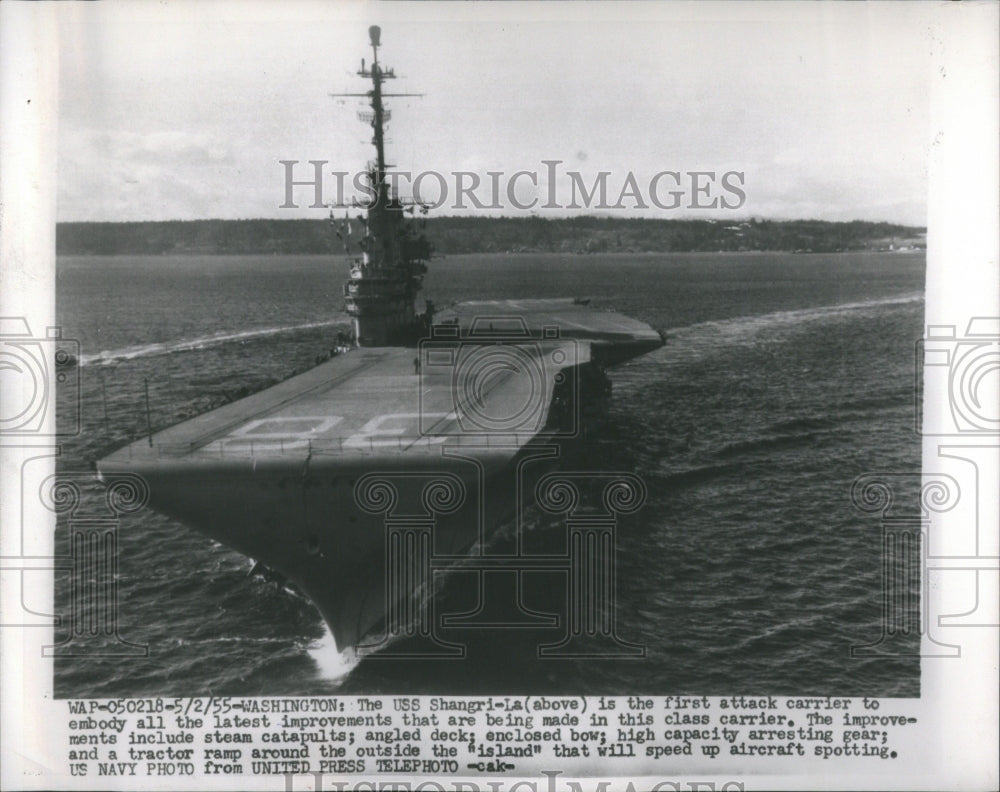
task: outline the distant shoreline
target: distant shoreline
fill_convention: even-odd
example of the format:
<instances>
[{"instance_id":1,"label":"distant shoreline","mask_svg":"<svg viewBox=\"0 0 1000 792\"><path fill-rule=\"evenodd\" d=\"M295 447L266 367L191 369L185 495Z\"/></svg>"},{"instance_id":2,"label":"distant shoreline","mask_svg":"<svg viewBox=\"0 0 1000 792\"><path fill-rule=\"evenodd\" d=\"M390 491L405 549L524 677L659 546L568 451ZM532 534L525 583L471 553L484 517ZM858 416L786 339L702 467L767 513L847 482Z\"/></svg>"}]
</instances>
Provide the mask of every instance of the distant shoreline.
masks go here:
<instances>
[{"instance_id":1,"label":"distant shoreline","mask_svg":"<svg viewBox=\"0 0 1000 792\"><path fill-rule=\"evenodd\" d=\"M578 257L582 259L601 259L628 258L638 260L647 258L694 255L727 257L740 256L748 258L767 255L810 256L887 255L926 255L926 249L921 247L890 250L870 248L840 251L753 250L741 251L609 251L598 254L551 251L497 251L449 253L435 253L431 262L452 258L511 259L519 257L557 258ZM124 253L60 252L56 254L59 259L72 259L134 257L153 259L165 259L206 258L222 260L228 258L333 258L345 259L343 251L315 253L250 253L179 251L168 251L161 253Z\"/></svg>"},{"instance_id":2,"label":"distant shoreline","mask_svg":"<svg viewBox=\"0 0 1000 792\"><path fill-rule=\"evenodd\" d=\"M546 253L606 254L744 252L828 253L869 251L916 252L925 249L926 228L865 221L836 222L811 220L774 221L757 219L740 221L684 220L604 217L541 218L533 217L435 217L420 222L436 253L444 255ZM316 219L257 219L123 222L69 222L57 224L57 254L62 255L201 255L344 254L345 246L337 231L350 243L343 220ZM353 235L361 233L355 221Z\"/></svg>"}]
</instances>

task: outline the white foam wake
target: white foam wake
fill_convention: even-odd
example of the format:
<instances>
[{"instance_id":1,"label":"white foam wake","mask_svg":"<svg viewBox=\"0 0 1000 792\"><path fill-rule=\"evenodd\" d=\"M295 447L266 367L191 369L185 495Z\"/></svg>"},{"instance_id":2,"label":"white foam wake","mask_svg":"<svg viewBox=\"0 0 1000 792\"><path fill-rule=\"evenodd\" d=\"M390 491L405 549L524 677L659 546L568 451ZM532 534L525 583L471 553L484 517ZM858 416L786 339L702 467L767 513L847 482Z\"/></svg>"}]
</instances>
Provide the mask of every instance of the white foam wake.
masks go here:
<instances>
[{"instance_id":1,"label":"white foam wake","mask_svg":"<svg viewBox=\"0 0 1000 792\"><path fill-rule=\"evenodd\" d=\"M357 665L361 659L353 649L349 649L342 652L338 651L333 637L328 627L324 623L324 635L319 641L309 647L308 653L317 665L320 676L329 681L336 681L348 675Z\"/></svg>"},{"instance_id":2,"label":"white foam wake","mask_svg":"<svg viewBox=\"0 0 1000 792\"><path fill-rule=\"evenodd\" d=\"M668 329L667 333L670 339L692 337L713 334L720 336L744 336L763 329L777 326L798 324L809 321L839 316L881 308L886 306L905 305L923 302L925 295L921 292L916 292L869 300L783 311L718 320L714 320Z\"/></svg>"},{"instance_id":3,"label":"white foam wake","mask_svg":"<svg viewBox=\"0 0 1000 792\"><path fill-rule=\"evenodd\" d=\"M292 332L332 326L346 323L346 317L322 321L291 325L255 329L237 332L223 333L176 341L137 345L81 356L80 365L112 364L137 358L148 357L209 348L215 346Z\"/></svg>"},{"instance_id":4,"label":"white foam wake","mask_svg":"<svg viewBox=\"0 0 1000 792\"><path fill-rule=\"evenodd\" d=\"M922 303L924 299L922 291L875 299L723 319L706 321L667 329L667 341L665 346L645 358L647 365L658 364L666 360L676 361L689 361L699 359L709 352L731 346L754 345L758 342L761 334L780 328L789 328L810 322L880 311L888 307Z\"/></svg>"}]
</instances>

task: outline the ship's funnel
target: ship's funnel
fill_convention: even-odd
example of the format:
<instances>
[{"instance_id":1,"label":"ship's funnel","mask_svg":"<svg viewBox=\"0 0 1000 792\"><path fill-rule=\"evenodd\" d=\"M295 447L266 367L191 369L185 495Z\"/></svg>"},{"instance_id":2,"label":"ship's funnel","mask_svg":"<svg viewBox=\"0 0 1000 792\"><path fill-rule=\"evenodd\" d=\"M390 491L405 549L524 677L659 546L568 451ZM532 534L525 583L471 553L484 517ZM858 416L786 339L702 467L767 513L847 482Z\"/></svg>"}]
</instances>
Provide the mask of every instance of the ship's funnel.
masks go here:
<instances>
[{"instance_id":1,"label":"ship's funnel","mask_svg":"<svg viewBox=\"0 0 1000 792\"><path fill-rule=\"evenodd\" d=\"M374 25L369 27L369 34L372 46L375 47L380 47L380 35L381 31L380 26Z\"/></svg>"}]
</instances>

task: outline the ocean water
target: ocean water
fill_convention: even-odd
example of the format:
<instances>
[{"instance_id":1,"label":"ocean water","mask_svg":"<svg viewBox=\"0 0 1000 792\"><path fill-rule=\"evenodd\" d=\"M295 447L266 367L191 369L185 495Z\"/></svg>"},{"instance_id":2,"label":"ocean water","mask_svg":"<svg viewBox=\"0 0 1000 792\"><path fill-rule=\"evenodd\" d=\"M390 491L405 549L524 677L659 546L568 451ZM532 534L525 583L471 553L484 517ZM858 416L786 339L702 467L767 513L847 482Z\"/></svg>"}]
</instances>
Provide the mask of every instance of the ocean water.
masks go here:
<instances>
[{"instance_id":1,"label":"ocean water","mask_svg":"<svg viewBox=\"0 0 1000 792\"><path fill-rule=\"evenodd\" d=\"M649 493L643 509L620 519L618 532L617 633L623 640L646 647L644 658L538 659L536 647L560 640L559 629L443 632L469 644L464 660L397 660L374 656L345 666L316 611L302 598L250 573L250 560L150 510L121 520L118 557L118 633L124 641L148 648L144 657L121 645L56 657L55 692L58 697L358 693L657 693L912 696L920 694L917 657L854 658L850 646L875 643L882 632L881 528L850 503L851 483L865 473L920 473L920 443L913 431L913 351L923 324L924 257L920 254L711 254L612 256L512 255L450 257L433 262L424 290L439 308L464 299L587 296L668 331L665 347L613 370L614 400L575 465L640 475ZM88 461L146 432L145 385L154 430L311 366L347 325L339 295L346 267L326 257L157 257L64 257L58 261L57 314L65 334L81 342L80 434L64 443L59 470L81 482L84 510L100 489L89 481ZM444 611L467 609L468 574L455 573L437 593ZM560 536L561 526L532 513L525 522L541 544ZM65 571L56 575L56 607L68 616L75 581ZM545 602L544 586L525 585L530 607L559 613L560 602ZM59 393L60 421L78 408L72 393ZM68 527L60 520L57 547L67 553ZM86 598L74 604L85 616L98 606Z\"/></svg>"}]
</instances>

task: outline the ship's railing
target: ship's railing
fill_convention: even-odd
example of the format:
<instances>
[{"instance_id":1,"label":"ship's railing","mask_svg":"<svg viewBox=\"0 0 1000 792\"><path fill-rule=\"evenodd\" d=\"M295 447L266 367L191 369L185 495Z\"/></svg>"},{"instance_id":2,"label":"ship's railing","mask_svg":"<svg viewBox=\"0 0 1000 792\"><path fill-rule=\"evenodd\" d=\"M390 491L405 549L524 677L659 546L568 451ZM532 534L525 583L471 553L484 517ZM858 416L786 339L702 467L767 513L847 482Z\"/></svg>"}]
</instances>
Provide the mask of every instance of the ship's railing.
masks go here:
<instances>
[{"instance_id":1,"label":"ship's railing","mask_svg":"<svg viewBox=\"0 0 1000 792\"><path fill-rule=\"evenodd\" d=\"M429 453L440 456L443 449L505 449L519 448L540 437L538 432L502 434L495 433L397 437L381 435L356 435L351 437L323 439L268 438L264 439L225 439L208 442L174 443L133 443L127 447L129 459L172 458L191 456L201 459L251 459L292 456L297 457L350 454L397 453Z\"/></svg>"}]
</instances>

